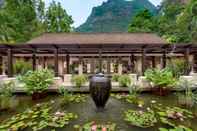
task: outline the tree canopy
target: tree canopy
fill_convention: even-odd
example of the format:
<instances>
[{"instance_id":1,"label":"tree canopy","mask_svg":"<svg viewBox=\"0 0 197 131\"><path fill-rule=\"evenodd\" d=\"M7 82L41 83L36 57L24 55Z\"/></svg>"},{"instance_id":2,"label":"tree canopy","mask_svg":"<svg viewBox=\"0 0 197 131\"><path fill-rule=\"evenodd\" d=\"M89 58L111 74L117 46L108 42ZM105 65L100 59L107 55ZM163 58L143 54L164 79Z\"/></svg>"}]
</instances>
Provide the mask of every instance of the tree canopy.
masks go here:
<instances>
[{"instance_id":1,"label":"tree canopy","mask_svg":"<svg viewBox=\"0 0 197 131\"><path fill-rule=\"evenodd\" d=\"M41 0L5 0L4 3L0 9L0 42L10 43L23 42L27 41L45 32L69 32L71 29L71 24L73 23L72 19L61 6L60 3L55 4L54 0L46 10L45 7L45 3Z\"/></svg>"},{"instance_id":2,"label":"tree canopy","mask_svg":"<svg viewBox=\"0 0 197 131\"><path fill-rule=\"evenodd\" d=\"M167 40L168 42L173 43L186 43L197 42L197 1L195 0L191 0L189 3L185 4L179 2L181 1L172 1L174 2L168 0L164 0L161 6L159 13L155 16L151 16L149 11L145 10L143 11L138 13L131 22L130 26L129 24L128 32L153 32L158 34Z\"/></svg>"}]
</instances>

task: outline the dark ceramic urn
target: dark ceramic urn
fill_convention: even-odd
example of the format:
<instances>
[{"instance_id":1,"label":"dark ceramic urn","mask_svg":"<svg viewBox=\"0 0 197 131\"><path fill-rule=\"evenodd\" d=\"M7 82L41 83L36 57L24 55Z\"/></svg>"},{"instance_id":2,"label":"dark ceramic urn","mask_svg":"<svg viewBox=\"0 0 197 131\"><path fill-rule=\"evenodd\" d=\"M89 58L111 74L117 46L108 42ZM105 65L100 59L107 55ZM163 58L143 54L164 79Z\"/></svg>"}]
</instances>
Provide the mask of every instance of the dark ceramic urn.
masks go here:
<instances>
[{"instance_id":1,"label":"dark ceramic urn","mask_svg":"<svg viewBox=\"0 0 197 131\"><path fill-rule=\"evenodd\" d=\"M104 108L107 101L110 95L111 87L111 83L110 79L104 76L104 74L100 73L98 74L97 74L91 78L90 83L90 93L93 100L95 104L98 109L102 109Z\"/></svg>"}]
</instances>

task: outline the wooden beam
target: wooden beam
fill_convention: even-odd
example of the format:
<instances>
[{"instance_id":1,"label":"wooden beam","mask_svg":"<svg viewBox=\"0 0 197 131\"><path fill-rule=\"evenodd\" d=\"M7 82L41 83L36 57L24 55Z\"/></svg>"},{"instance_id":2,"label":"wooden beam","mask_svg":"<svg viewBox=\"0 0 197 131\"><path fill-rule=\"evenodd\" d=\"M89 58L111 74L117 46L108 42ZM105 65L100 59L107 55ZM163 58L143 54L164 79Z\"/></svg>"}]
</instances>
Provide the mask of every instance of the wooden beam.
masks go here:
<instances>
[{"instance_id":1,"label":"wooden beam","mask_svg":"<svg viewBox=\"0 0 197 131\"><path fill-rule=\"evenodd\" d=\"M58 48L55 48L54 53L54 61L55 69L54 67L55 75L57 78L59 75L59 68L58 55Z\"/></svg>"},{"instance_id":2,"label":"wooden beam","mask_svg":"<svg viewBox=\"0 0 197 131\"><path fill-rule=\"evenodd\" d=\"M10 49L9 47L7 51L8 61L8 77L13 77L13 55L11 47Z\"/></svg>"}]
</instances>

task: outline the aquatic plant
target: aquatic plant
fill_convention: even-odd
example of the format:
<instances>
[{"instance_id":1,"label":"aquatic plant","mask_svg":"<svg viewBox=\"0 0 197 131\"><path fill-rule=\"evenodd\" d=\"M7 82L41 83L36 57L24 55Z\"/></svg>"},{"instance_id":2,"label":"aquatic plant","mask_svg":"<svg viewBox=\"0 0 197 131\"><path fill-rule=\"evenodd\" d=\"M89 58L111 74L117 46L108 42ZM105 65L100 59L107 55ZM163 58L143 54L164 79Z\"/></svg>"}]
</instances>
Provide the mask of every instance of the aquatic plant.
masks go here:
<instances>
[{"instance_id":1,"label":"aquatic plant","mask_svg":"<svg viewBox=\"0 0 197 131\"><path fill-rule=\"evenodd\" d=\"M9 131L7 130L14 131L23 130L27 128L29 128L33 130L34 131L42 130L43 129L49 127L53 129L57 128L61 128L69 124L70 121L77 118L77 115L75 114L62 111L53 112L52 109L51 103L46 103L42 104L38 104L30 109L28 109L25 111L21 113L17 114L6 120L0 123L0 130L3 131Z\"/></svg>"},{"instance_id":2,"label":"aquatic plant","mask_svg":"<svg viewBox=\"0 0 197 131\"><path fill-rule=\"evenodd\" d=\"M119 85L122 87L129 87L131 84L131 79L129 75L120 75L118 79Z\"/></svg>"},{"instance_id":3,"label":"aquatic plant","mask_svg":"<svg viewBox=\"0 0 197 131\"><path fill-rule=\"evenodd\" d=\"M0 86L0 110L7 110L11 108L13 103L12 102L13 98L12 100L12 94L15 87L15 85L14 81L1 81Z\"/></svg>"},{"instance_id":4,"label":"aquatic plant","mask_svg":"<svg viewBox=\"0 0 197 131\"><path fill-rule=\"evenodd\" d=\"M59 92L62 96L62 100L61 101L62 105L70 103L78 103L85 102L87 98L88 97L84 94L73 94L68 92L68 90L67 90L62 86L60 87L59 88Z\"/></svg>"},{"instance_id":5,"label":"aquatic plant","mask_svg":"<svg viewBox=\"0 0 197 131\"><path fill-rule=\"evenodd\" d=\"M90 122L89 122L81 126L80 125L76 125L73 127L77 130L75 131L115 131L116 127L116 124L114 123L108 122L104 124L98 124L94 121Z\"/></svg>"},{"instance_id":6,"label":"aquatic plant","mask_svg":"<svg viewBox=\"0 0 197 131\"><path fill-rule=\"evenodd\" d=\"M112 81L117 82L118 82L120 75L118 74L113 74L112 79Z\"/></svg>"},{"instance_id":7,"label":"aquatic plant","mask_svg":"<svg viewBox=\"0 0 197 131\"><path fill-rule=\"evenodd\" d=\"M191 87L193 86L193 82L188 80L180 79L179 84L179 88L180 88L184 90L184 91L183 95L182 93L178 93L178 98L179 102L178 100L179 104L181 104L183 106L189 107L187 106L192 107L194 104L195 98L195 94L192 92Z\"/></svg>"},{"instance_id":8,"label":"aquatic plant","mask_svg":"<svg viewBox=\"0 0 197 131\"><path fill-rule=\"evenodd\" d=\"M41 69L39 70L33 71L29 71L24 75L20 77L19 76L19 80L25 84L25 89L29 94L40 93L48 89L49 87L53 82L54 75L52 71L47 69Z\"/></svg>"},{"instance_id":9,"label":"aquatic plant","mask_svg":"<svg viewBox=\"0 0 197 131\"><path fill-rule=\"evenodd\" d=\"M142 128L146 128L154 126L157 121L154 111L150 110L146 111L139 111L129 110L124 112L125 116L124 120L135 126L137 126Z\"/></svg>"},{"instance_id":10,"label":"aquatic plant","mask_svg":"<svg viewBox=\"0 0 197 131\"><path fill-rule=\"evenodd\" d=\"M74 85L79 88L83 85L88 81L88 79L86 75L75 75L71 78L73 79L71 80Z\"/></svg>"},{"instance_id":11,"label":"aquatic plant","mask_svg":"<svg viewBox=\"0 0 197 131\"><path fill-rule=\"evenodd\" d=\"M173 59L175 60L170 60L170 61L167 66L167 67L172 73L174 77L178 78L182 75L189 75L189 73L191 70L191 65L189 65L185 60L177 59Z\"/></svg>"},{"instance_id":12,"label":"aquatic plant","mask_svg":"<svg viewBox=\"0 0 197 131\"><path fill-rule=\"evenodd\" d=\"M163 128L159 128L159 131L191 131L193 130L182 125L169 129Z\"/></svg>"},{"instance_id":13,"label":"aquatic plant","mask_svg":"<svg viewBox=\"0 0 197 131\"><path fill-rule=\"evenodd\" d=\"M168 125L174 128L178 127L181 123L182 122L186 120L194 118L194 117L192 112L185 109L184 109L177 107L168 107L158 106L154 106L156 112L159 116L160 121L164 124ZM178 126L177 124L178 122Z\"/></svg>"}]
</instances>

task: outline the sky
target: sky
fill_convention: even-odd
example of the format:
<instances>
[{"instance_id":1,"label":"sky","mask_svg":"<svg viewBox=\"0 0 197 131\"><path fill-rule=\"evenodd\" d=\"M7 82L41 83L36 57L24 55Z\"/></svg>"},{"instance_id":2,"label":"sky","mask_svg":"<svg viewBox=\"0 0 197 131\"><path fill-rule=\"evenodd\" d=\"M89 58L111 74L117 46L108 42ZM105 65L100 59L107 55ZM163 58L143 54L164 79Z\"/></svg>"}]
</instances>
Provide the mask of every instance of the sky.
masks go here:
<instances>
[{"instance_id":1,"label":"sky","mask_svg":"<svg viewBox=\"0 0 197 131\"><path fill-rule=\"evenodd\" d=\"M106 0L56 0L54 1L61 2L62 5L66 10L69 15L71 15L74 21L73 27L77 27L86 21L87 17L89 16L91 12L93 7L101 5L104 1L108 1ZM148 0L151 1L155 6L159 5L162 0ZM47 7L49 4L49 3L53 0L45 0Z\"/></svg>"}]
</instances>

